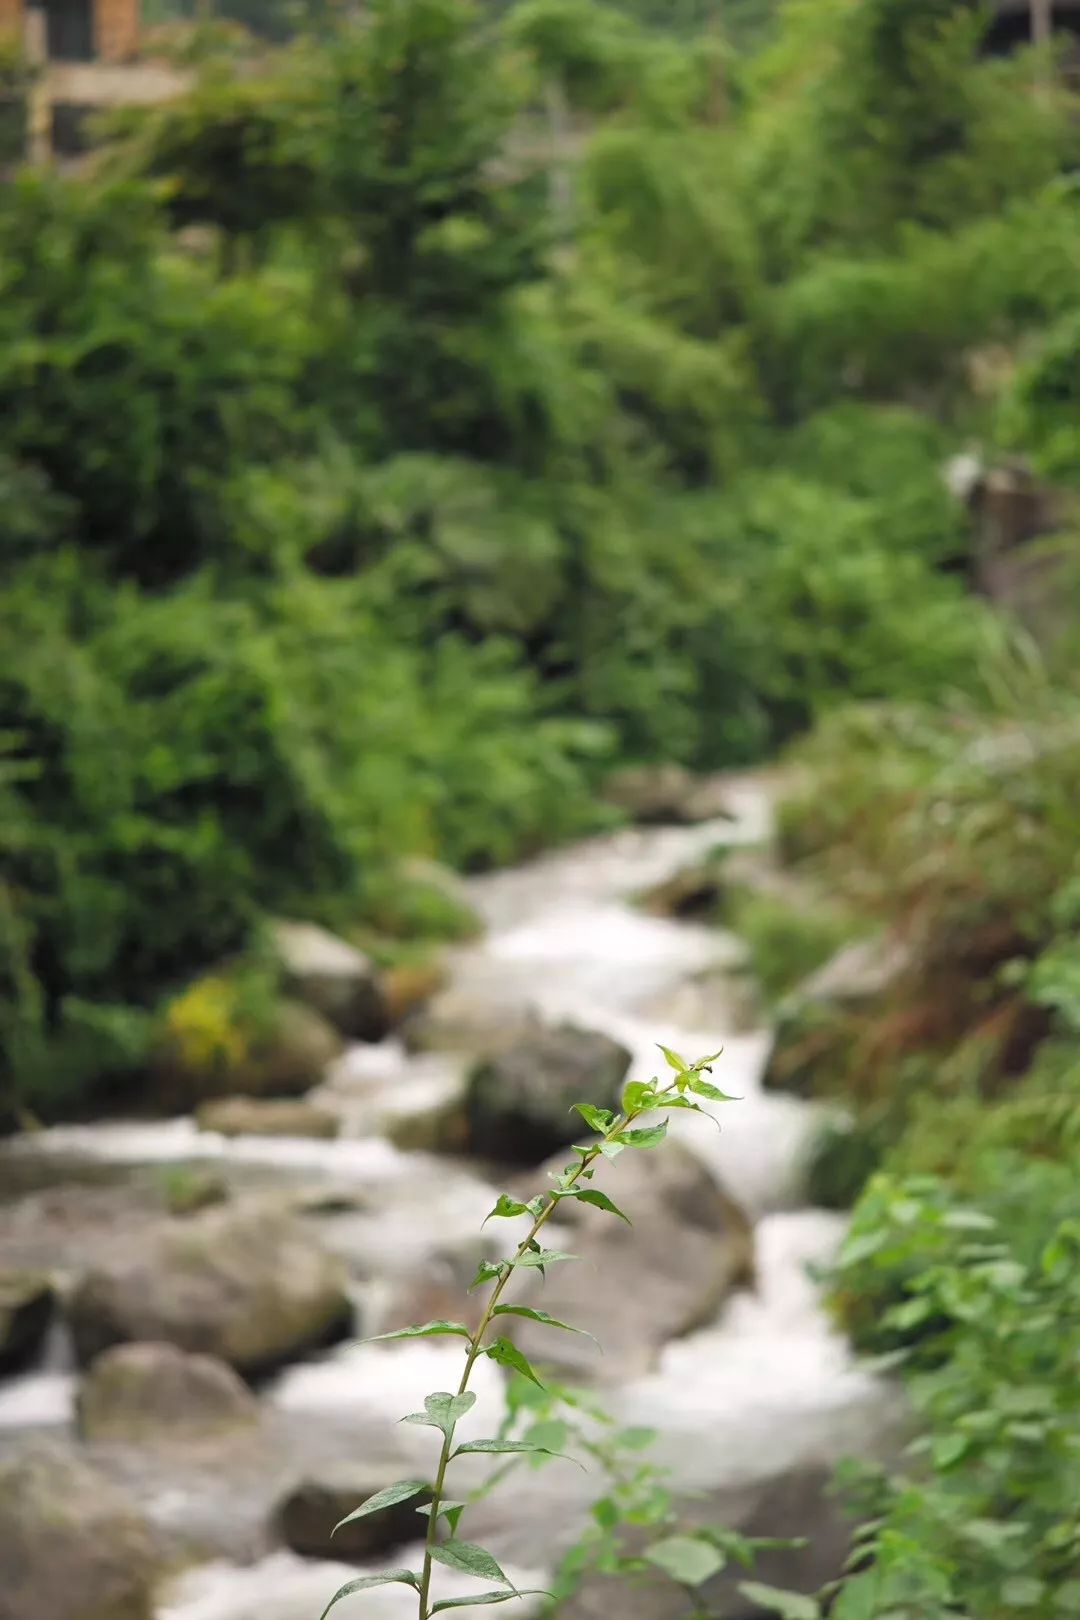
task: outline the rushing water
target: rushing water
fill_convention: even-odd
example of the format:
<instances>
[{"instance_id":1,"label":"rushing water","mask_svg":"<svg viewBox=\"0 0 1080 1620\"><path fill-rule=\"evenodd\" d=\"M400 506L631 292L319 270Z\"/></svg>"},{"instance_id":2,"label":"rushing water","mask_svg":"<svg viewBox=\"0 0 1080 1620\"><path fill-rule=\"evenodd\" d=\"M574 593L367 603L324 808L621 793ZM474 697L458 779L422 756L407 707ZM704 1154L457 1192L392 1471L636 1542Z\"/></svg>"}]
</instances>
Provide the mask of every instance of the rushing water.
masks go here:
<instances>
[{"instance_id":1,"label":"rushing water","mask_svg":"<svg viewBox=\"0 0 1080 1620\"><path fill-rule=\"evenodd\" d=\"M731 1299L716 1322L665 1348L654 1370L604 1395L618 1418L658 1430L656 1455L680 1489L725 1497L851 1452L873 1450L896 1419L890 1394L856 1365L820 1310L807 1266L828 1259L843 1228L840 1218L798 1207L802 1160L815 1122L807 1104L760 1090L769 1031L739 1032L736 995L727 1006L718 971L738 963L738 940L710 928L642 914L631 898L719 844L756 844L769 835L771 802L766 784L751 778L729 784L733 818L693 827L625 831L471 882L472 898L489 926L486 938L452 957L451 995L509 1021L527 1010L605 1030L633 1051L637 1073L652 1073L659 1040L691 1055L723 1048L716 1078L741 1101L717 1106L721 1132L687 1114L672 1125L755 1220L756 1285ZM492 1189L469 1166L397 1149L376 1133L380 1122L423 1111L454 1091L464 1058L410 1053L393 1040L348 1051L327 1083L351 1134L330 1143L287 1139L225 1139L199 1132L190 1120L62 1127L36 1138L34 1150L130 1165L210 1160L256 1173L362 1192L359 1204L326 1222L326 1236L347 1254L368 1308L395 1272L466 1242L492 1201ZM236 1521L232 1556L192 1568L164 1595L158 1620L311 1620L349 1570L263 1550L262 1529L279 1481L261 1453L234 1459L227 1474L131 1458L130 1475L148 1509L162 1522L190 1530ZM265 1422L280 1457L296 1463L348 1454L410 1472L423 1467L430 1438L393 1422L429 1390L454 1384L461 1352L436 1342L404 1346L348 1346L288 1370L264 1392ZM543 1584L544 1565L570 1541L596 1485L573 1469L551 1467L517 1482L501 1510L494 1501L478 1510L477 1530L524 1585ZM74 1382L57 1338L45 1366L0 1386L0 1431L70 1427ZM502 1387L495 1369L483 1362L471 1432L490 1434L502 1411ZM404 1612L403 1592L393 1588L367 1594L365 1612L381 1619ZM709 994L695 992L695 982L708 973Z\"/></svg>"}]
</instances>

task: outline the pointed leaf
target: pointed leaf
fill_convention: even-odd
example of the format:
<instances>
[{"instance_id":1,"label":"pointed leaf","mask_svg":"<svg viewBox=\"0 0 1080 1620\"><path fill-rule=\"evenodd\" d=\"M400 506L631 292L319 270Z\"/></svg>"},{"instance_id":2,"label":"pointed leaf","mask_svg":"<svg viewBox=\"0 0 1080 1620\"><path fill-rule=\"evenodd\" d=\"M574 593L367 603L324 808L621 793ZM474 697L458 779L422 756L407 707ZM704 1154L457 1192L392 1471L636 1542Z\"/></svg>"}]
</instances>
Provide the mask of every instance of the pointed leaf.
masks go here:
<instances>
[{"instance_id":1,"label":"pointed leaf","mask_svg":"<svg viewBox=\"0 0 1080 1620\"><path fill-rule=\"evenodd\" d=\"M690 1090L695 1094L714 1101L727 1102L743 1100L725 1093L711 1083L700 1078L695 1078L690 1084Z\"/></svg>"},{"instance_id":2,"label":"pointed leaf","mask_svg":"<svg viewBox=\"0 0 1080 1620\"><path fill-rule=\"evenodd\" d=\"M656 1043L669 1067L676 1073L682 1075L690 1072L690 1065L677 1053L660 1043Z\"/></svg>"},{"instance_id":3,"label":"pointed leaf","mask_svg":"<svg viewBox=\"0 0 1080 1620\"><path fill-rule=\"evenodd\" d=\"M522 1374L541 1388L545 1387L524 1355L508 1338L500 1337L485 1347L483 1353L498 1364L507 1366Z\"/></svg>"},{"instance_id":4,"label":"pointed leaf","mask_svg":"<svg viewBox=\"0 0 1080 1620\"><path fill-rule=\"evenodd\" d=\"M587 1337L600 1348L598 1340L589 1332L555 1318L542 1310L518 1305L498 1305L492 1316L511 1315L527 1319L542 1324Z\"/></svg>"},{"instance_id":5,"label":"pointed leaf","mask_svg":"<svg viewBox=\"0 0 1080 1620\"><path fill-rule=\"evenodd\" d=\"M399 1503L430 1489L424 1481L409 1480L396 1483L374 1494L363 1502L359 1507L337 1523L331 1533L333 1535L343 1526L370 1514Z\"/></svg>"},{"instance_id":6,"label":"pointed leaf","mask_svg":"<svg viewBox=\"0 0 1080 1620\"><path fill-rule=\"evenodd\" d=\"M356 1578L345 1583L333 1596L320 1618L324 1620L334 1606L340 1601L356 1592L386 1584L406 1584L419 1591L420 1582L419 1577L415 1572L405 1569L394 1569L380 1574Z\"/></svg>"},{"instance_id":7,"label":"pointed leaf","mask_svg":"<svg viewBox=\"0 0 1080 1620\"><path fill-rule=\"evenodd\" d=\"M483 1592L474 1596L445 1599L434 1603L430 1611L432 1615L444 1610L491 1604L503 1603L531 1595L541 1595L551 1598L553 1594L543 1589L509 1589Z\"/></svg>"},{"instance_id":8,"label":"pointed leaf","mask_svg":"<svg viewBox=\"0 0 1080 1620\"><path fill-rule=\"evenodd\" d=\"M460 1394L437 1392L425 1397L425 1412L408 1415L400 1421L438 1428L449 1439L458 1420L470 1410L477 1400L474 1392L467 1391Z\"/></svg>"},{"instance_id":9,"label":"pointed leaf","mask_svg":"<svg viewBox=\"0 0 1080 1620\"><path fill-rule=\"evenodd\" d=\"M667 1135L668 1123L665 1119L655 1125L636 1128L620 1133L613 1140L627 1147L648 1148L661 1144Z\"/></svg>"},{"instance_id":10,"label":"pointed leaf","mask_svg":"<svg viewBox=\"0 0 1080 1620\"><path fill-rule=\"evenodd\" d=\"M437 1336L458 1336L467 1340L472 1337L466 1324L441 1320L433 1320L421 1325L415 1325L370 1337L360 1342L369 1343Z\"/></svg>"},{"instance_id":11,"label":"pointed leaf","mask_svg":"<svg viewBox=\"0 0 1080 1620\"><path fill-rule=\"evenodd\" d=\"M463 1510L468 1503L443 1497L440 1502L438 1508L438 1516L448 1516L456 1510ZM429 1502L418 1506L415 1510L418 1514L430 1518L434 1504Z\"/></svg>"},{"instance_id":12,"label":"pointed leaf","mask_svg":"<svg viewBox=\"0 0 1080 1620\"><path fill-rule=\"evenodd\" d=\"M589 1188L585 1189L575 1188L566 1191L559 1196L566 1198L573 1199L617 1216L627 1224L632 1224L630 1219L606 1194L596 1189Z\"/></svg>"},{"instance_id":13,"label":"pointed leaf","mask_svg":"<svg viewBox=\"0 0 1080 1620\"><path fill-rule=\"evenodd\" d=\"M525 1214L529 1212L529 1207L526 1203L516 1199L507 1194L501 1194L495 1205L485 1218L482 1225L486 1225L487 1221L495 1217L511 1218Z\"/></svg>"},{"instance_id":14,"label":"pointed leaf","mask_svg":"<svg viewBox=\"0 0 1080 1620\"><path fill-rule=\"evenodd\" d=\"M586 1103L578 1103L573 1106L589 1127L601 1135L605 1134L611 1127L615 1120L615 1115L608 1110L598 1108Z\"/></svg>"},{"instance_id":15,"label":"pointed leaf","mask_svg":"<svg viewBox=\"0 0 1080 1620\"><path fill-rule=\"evenodd\" d=\"M613 1160L624 1150L625 1144L621 1142L618 1138L613 1138L599 1143L599 1152L608 1159Z\"/></svg>"},{"instance_id":16,"label":"pointed leaf","mask_svg":"<svg viewBox=\"0 0 1080 1620\"><path fill-rule=\"evenodd\" d=\"M755 1582L739 1582L739 1591L751 1602L780 1616L782 1620L819 1620L820 1609L816 1600L805 1595Z\"/></svg>"},{"instance_id":17,"label":"pointed leaf","mask_svg":"<svg viewBox=\"0 0 1080 1620\"><path fill-rule=\"evenodd\" d=\"M644 1556L678 1583L693 1587L701 1585L724 1567L726 1559L723 1553L706 1541L692 1536L671 1536L645 1549Z\"/></svg>"},{"instance_id":18,"label":"pointed leaf","mask_svg":"<svg viewBox=\"0 0 1080 1620\"><path fill-rule=\"evenodd\" d=\"M446 1566L469 1574L499 1581L512 1589L512 1585L493 1556L484 1549L476 1545L454 1539L431 1547L431 1557Z\"/></svg>"},{"instance_id":19,"label":"pointed leaf","mask_svg":"<svg viewBox=\"0 0 1080 1620\"><path fill-rule=\"evenodd\" d=\"M470 1292L485 1282L500 1279L509 1271L511 1263L505 1260L496 1262L482 1260L479 1265L475 1276L469 1287Z\"/></svg>"},{"instance_id":20,"label":"pointed leaf","mask_svg":"<svg viewBox=\"0 0 1080 1620\"><path fill-rule=\"evenodd\" d=\"M495 1440L487 1440L466 1443L456 1448L452 1455L451 1460L463 1454L482 1454L503 1455L518 1454L547 1456L577 1462L578 1460L563 1452L557 1451L543 1445L527 1441Z\"/></svg>"},{"instance_id":21,"label":"pointed leaf","mask_svg":"<svg viewBox=\"0 0 1080 1620\"><path fill-rule=\"evenodd\" d=\"M575 1255L559 1251L542 1249L528 1251L518 1258L515 1263L518 1267L543 1269L547 1264L564 1261L572 1261L578 1259Z\"/></svg>"}]
</instances>

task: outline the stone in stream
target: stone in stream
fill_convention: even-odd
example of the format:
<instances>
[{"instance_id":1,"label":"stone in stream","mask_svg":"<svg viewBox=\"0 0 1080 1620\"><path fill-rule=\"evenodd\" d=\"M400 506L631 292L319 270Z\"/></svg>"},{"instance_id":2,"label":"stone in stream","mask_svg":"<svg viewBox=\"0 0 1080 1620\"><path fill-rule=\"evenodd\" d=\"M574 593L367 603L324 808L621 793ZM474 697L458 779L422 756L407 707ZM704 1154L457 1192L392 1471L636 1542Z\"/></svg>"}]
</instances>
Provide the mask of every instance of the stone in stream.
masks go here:
<instances>
[{"instance_id":1,"label":"stone in stream","mask_svg":"<svg viewBox=\"0 0 1080 1620\"><path fill-rule=\"evenodd\" d=\"M151 1062L151 1093L156 1104L167 1111L191 1111L206 1099L238 1095L260 1097L296 1097L320 1084L329 1065L341 1054L342 1039L324 1017L302 1003L285 999L274 1008L272 1029L254 1035L226 1028L209 1039L197 1024L192 1029L178 1019L167 1020ZM186 1006L195 1006L200 988L198 984L181 999Z\"/></svg>"},{"instance_id":2,"label":"stone in stream","mask_svg":"<svg viewBox=\"0 0 1080 1620\"><path fill-rule=\"evenodd\" d=\"M258 1418L257 1400L233 1368L212 1357L188 1353L169 1343L143 1342L114 1346L96 1358L82 1381L77 1398L78 1427L83 1438L94 1441L141 1441L151 1439L196 1440L252 1425Z\"/></svg>"},{"instance_id":3,"label":"stone in stream","mask_svg":"<svg viewBox=\"0 0 1080 1620\"><path fill-rule=\"evenodd\" d=\"M378 1042L388 1031L388 1013L377 967L365 954L315 923L284 921L273 924L272 941L282 964L288 990L330 1022L345 1038Z\"/></svg>"},{"instance_id":4,"label":"stone in stream","mask_svg":"<svg viewBox=\"0 0 1080 1620\"><path fill-rule=\"evenodd\" d=\"M341 1123L335 1115L306 1100L228 1097L206 1101L196 1112L196 1122L201 1130L230 1137L245 1136L273 1137L282 1136L327 1139L337 1136Z\"/></svg>"},{"instance_id":5,"label":"stone in stream","mask_svg":"<svg viewBox=\"0 0 1080 1620\"><path fill-rule=\"evenodd\" d=\"M34 1270L0 1269L0 1374L15 1371L30 1363L40 1351L54 1311L55 1295L51 1279L45 1274Z\"/></svg>"},{"instance_id":6,"label":"stone in stream","mask_svg":"<svg viewBox=\"0 0 1080 1620\"><path fill-rule=\"evenodd\" d=\"M732 819L728 801L727 781L724 777L698 777L680 765L669 763L624 767L611 774L604 786L604 797L638 824L684 823L689 824L722 818Z\"/></svg>"},{"instance_id":7,"label":"stone in stream","mask_svg":"<svg viewBox=\"0 0 1080 1620\"><path fill-rule=\"evenodd\" d=\"M512 1045L479 1061L469 1073L464 1106L470 1150L479 1156L509 1164L534 1165L583 1136L581 1117L572 1111L575 1102L587 1102L606 1109L617 1106L622 1085L631 1064L631 1053L608 1036L568 1024L525 1034Z\"/></svg>"},{"instance_id":8,"label":"stone in stream","mask_svg":"<svg viewBox=\"0 0 1080 1620\"><path fill-rule=\"evenodd\" d=\"M324 1345L349 1330L352 1315L342 1262L328 1252L300 1223L273 1208L241 1207L165 1222L122 1236L114 1253L92 1266L78 1281L68 1308L77 1358L83 1366L113 1344L142 1340L165 1340L189 1351L217 1356L248 1376L275 1369L309 1348Z\"/></svg>"},{"instance_id":9,"label":"stone in stream","mask_svg":"<svg viewBox=\"0 0 1080 1620\"><path fill-rule=\"evenodd\" d=\"M0 1620L151 1620L152 1584L160 1563L160 1552L150 1528L127 1496L70 1448L38 1442L5 1457L0 1464Z\"/></svg>"},{"instance_id":10,"label":"stone in stream","mask_svg":"<svg viewBox=\"0 0 1080 1620\"><path fill-rule=\"evenodd\" d=\"M294 1552L310 1558L362 1561L378 1557L402 1545L422 1539L427 1523L416 1510L431 1498L428 1491L358 1520L332 1535L333 1527L371 1496L394 1481L392 1476L379 1476L354 1465L336 1465L297 1483L283 1499L277 1511L276 1524L282 1541Z\"/></svg>"},{"instance_id":11,"label":"stone in stream","mask_svg":"<svg viewBox=\"0 0 1080 1620\"><path fill-rule=\"evenodd\" d=\"M689 1149L671 1140L659 1149L623 1153L616 1163L601 1162L590 1185L606 1192L633 1222L632 1226L591 1206L567 1200L559 1212L560 1238L550 1228L552 1246L568 1250L579 1258L550 1267L546 1281L519 1295L557 1318L594 1334L604 1348L602 1357L588 1339L521 1320L514 1323L513 1337L531 1359L555 1368L560 1375L616 1381L650 1370L664 1344L712 1321L731 1292L753 1280L753 1232L748 1218ZM562 1169L561 1157L548 1168Z\"/></svg>"}]
</instances>

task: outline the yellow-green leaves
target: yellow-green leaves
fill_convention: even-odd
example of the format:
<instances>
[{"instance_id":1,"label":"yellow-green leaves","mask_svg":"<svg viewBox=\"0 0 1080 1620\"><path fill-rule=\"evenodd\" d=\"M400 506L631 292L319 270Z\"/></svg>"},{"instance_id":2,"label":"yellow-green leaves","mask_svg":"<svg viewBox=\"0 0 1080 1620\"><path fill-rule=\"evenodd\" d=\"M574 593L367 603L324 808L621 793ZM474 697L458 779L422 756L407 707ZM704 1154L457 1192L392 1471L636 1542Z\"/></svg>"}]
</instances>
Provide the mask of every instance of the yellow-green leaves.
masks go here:
<instances>
[{"instance_id":1,"label":"yellow-green leaves","mask_svg":"<svg viewBox=\"0 0 1080 1620\"><path fill-rule=\"evenodd\" d=\"M542 1212L546 1199L542 1194L524 1203L507 1194L502 1194L481 1225L486 1225L488 1221L496 1217L511 1218L527 1214L537 1217Z\"/></svg>"},{"instance_id":2,"label":"yellow-green leaves","mask_svg":"<svg viewBox=\"0 0 1080 1620\"><path fill-rule=\"evenodd\" d=\"M520 1373L542 1389L543 1384L528 1360L512 1341L504 1337L499 1337L490 1344L484 1347L483 1353L489 1358L499 1364L507 1366Z\"/></svg>"},{"instance_id":3,"label":"yellow-green leaves","mask_svg":"<svg viewBox=\"0 0 1080 1620\"><path fill-rule=\"evenodd\" d=\"M644 1556L680 1584L692 1587L700 1585L724 1568L726 1560L725 1554L702 1537L675 1535L656 1543L646 1549Z\"/></svg>"},{"instance_id":4,"label":"yellow-green leaves","mask_svg":"<svg viewBox=\"0 0 1080 1620\"><path fill-rule=\"evenodd\" d=\"M561 1199L572 1199L615 1215L628 1224L632 1224L629 1217L604 1193L597 1189L576 1187L559 1191L555 1196Z\"/></svg>"},{"instance_id":5,"label":"yellow-green leaves","mask_svg":"<svg viewBox=\"0 0 1080 1620\"><path fill-rule=\"evenodd\" d=\"M591 1129L601 1135L606 1134L615 1123L616 1117L612 1112L584 1103L574 1104L574 1109Z\"/></svg>"}]
</instances>

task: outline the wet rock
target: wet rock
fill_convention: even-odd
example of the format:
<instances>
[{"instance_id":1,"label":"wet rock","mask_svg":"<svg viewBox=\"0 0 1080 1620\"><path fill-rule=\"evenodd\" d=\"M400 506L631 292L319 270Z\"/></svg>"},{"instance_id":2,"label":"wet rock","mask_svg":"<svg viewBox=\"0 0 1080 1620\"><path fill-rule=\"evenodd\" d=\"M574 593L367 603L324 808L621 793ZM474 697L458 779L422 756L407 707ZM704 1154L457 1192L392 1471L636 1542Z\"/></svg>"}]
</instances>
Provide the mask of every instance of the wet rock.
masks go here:
<instances>
[{"instance_id":1,"label":"wet rock","mask_svg":"<svg viewBox=\"0 0 1080 1620\"><path fill-rule=\"evenodd\" d=\"M446 970L442 963L435 961L417 963L399 963L387 968L381 977L389 1024L394 1028L425 1005L446 983Z\"/></svg>"},{"instance_id":2,"label":"wet rock","mask_svg":"<svg viewBox=\"0 0 1080 1620\"><path fill-rule=\"evenodd\" d=\"M604 787L604 797L638 824L694 823L731 816L726 779L720 776L697 777L682 766L672 763L624 767L610 775Z\"/></svg>"},{"instance_id":3,"label":"wet rock","mask_svg":"<svg viewBox=\"0 0 1080 1620\"><path fill-rule=\"evenodd\" d=\"M507 1048L480 1061L469 1074L465 1103L470 1148L476 1154L504 1163L528 1165L537 1163L582 1136L581 1118L571 1110L578 1101L606 1108L616 1106L632 1055L609 1036L568 1025L555 1028L540 1028Z\"/></svg>"},{"instance_id":4,"label":"wet rock","mask_svg":"<svg viewBox=\"0 0 1080 1620\"><path fill-rule=\"evenodd\" d=\"M186 1353L170 1343L120 1344L96 1357L76 1396L80 1433L88 1440L196 1439L250 1425L257 1421L258 1409L254 1396L232 1368L210 1356Z\"/></svg>"},{"instance_id":5,"label":"wet rock","mask_svg":"<svg viewBox=\"0 0 1080 1620\"><path fill-rule=\"evenodd\" d=\"M590 1185L607 1193L633 1222L633 1226L588 1205L566 1201L558 1216L564 1230L557 1244L580 1258L552 1267L535 1300L546 1312L594 1334L604 1348L601 1357L585 1338L522 1321L514 1324L514 1337L528 1355L566 1375L616 1381L648 1370L664 1344L712 1321L732 1290L752 1280L753 1230L743 1210L724 1192L703 1164L683 1145L668 1141L661 1151L625 1152L616 1163L602 1162Z\"/></svg>"},{"instance_id":6,"label":"wet rock","mask_svg":"<svg viewBox=\"0 0 1080 1620\"><path fill-rule=\"evenodd\" d=\"M484 923L473 902L467 881L450 868L426 857L411 857L401 862L400 871L410 910L421 925L414 932L432 937L461 939L476 938L484 932Z\"/></svg>"},{"instance_id":7,"label":"wet rock","mask_svg":"<svg viewBox=\"0 0 1080 1620\"><path fill-rule=\"evenodd\" d=\"M222 1031L222 1038L205 1039L201 1030L188 1028L182 1019L170 1018L151 1061L151 1087L157 1103L168 1111L191 1111L205 1099L230 1096L283 1097L300 1096L320 1083L326 1070L342 1050L342 1041L331 1025L314 1010L298 1002L284 1000L275 1008L272 1029L256 1034Z\"/></svg>"},{"instance_id":8,"label":"wet rock","mask_svg":"<svg viewBox=\"0 0 1080 1620\"><path fill-rule=\"evenodd\" d=\"M76 1286L68 1309L77 1356L83 1366L113 1344L142 1340L168 1341L189 1351L215 1355L248 1376L268 1371L311 1347L325 1344L348 1329L351 1317L343 1265L294 1220L271 1208L214 1211L124 1236L116 1252L86 1272Z\"/></svg>"},{"instance_id":9,"label":"wet rock","mask_svg":"<svg viewBox=\"0 0 1080 1620\"><path fill-rule=\"evenodd\" d=\"M178 1216L192 1215L227 1202L229 1195L228 1184L220 1172L198 1165L180 1165L161 1171L159 1179L163 1204L170 1215Z\"/></svg>"},{"instance_id":10,"label":"wet rock","mask_svg":"<svg viewBox=\"0 0 1080 1620\"><path fill-rule=\"evenodd\" d=\"M640 906L651 915L682 918L707 917L717 911L723 898L725 886L722 875L722 862L706 860L682 869L645 892L640 898Z\"/></svg>"},{"instance_id":11,"label":"wet rock","mask_svg":"<svg viewBox=\"0 0 1080 1620\"><path fill-rule=\"evenodd\" d=\"M38 1443L0 1461L0 1620L150 1620L152 1613L152 1583L160 1559L153 1535L133 1503L108 1480L68 1448Z\"/></svg>"},{"instance_id":12,"label":"wet rock","mask_svg":"<svg viewBox=\"0 0 1080 1620\"><path fill-rule=\"evenodd\" d=\"M278 922L272 929L273 943L283 965L288 990L330 1022L343 1035L352 1039L374 1041L381 1039L388 1029L387 1010L377 968L365 954L316 924L298 922Z\"/></svg>"},{"instance_id":13,"label":"wet rock","mask_svg":"<svg viewBox=\"0 0 1080 1620\"><path fill-rule=\"evenodd\" d=\"M474 1054L498 1052L542 1028L527 1005L493 999L485 986L448 985L406 1021L400 1034L409 1052L438 1052Z\"/></svg>"},{"instance_id":14,"label":"wet rock","mask_svg":"<svg viewBox=\"0 0 1080 1620\"><path fill-rule=\"evenodd\" d=\"M339 1120L326 1110L304 1100L229 1097L207 1101L197 1110L196 1119L200 1129L229 1137L244 1136L279 1136L330 1139L339 1133Z\"/></svg>"},{"instance_id":15,"label":"wet rock","mask_svg":"<svg viewBox=\"0 0 1080 1620\"><path fill-rule=\"evenodd\" d=\"M52 1317L55 1303L54 1289L48 1276L40 1271L0 1270L0 1373L15 1371L32 1361L40 1350Z\"/></svg>"},{"instance_id":16,"label":"wet rock","mask_svg":"<svg viewBox=\"0 0 1080 1620\"><path fill-rule=\"evenodd\" d=\"M389 1476L378 1477L355 1466L337 1467L299 1482L282 1500L275 1519L281 1540L292 1550L304 1557L365 1561L422 1538L427 1525L416 1509L431 1498L428 1492L352 1523L332 1536L333 1527L374 1493L394 1482Z\"/></svg>"}]
</instances>

